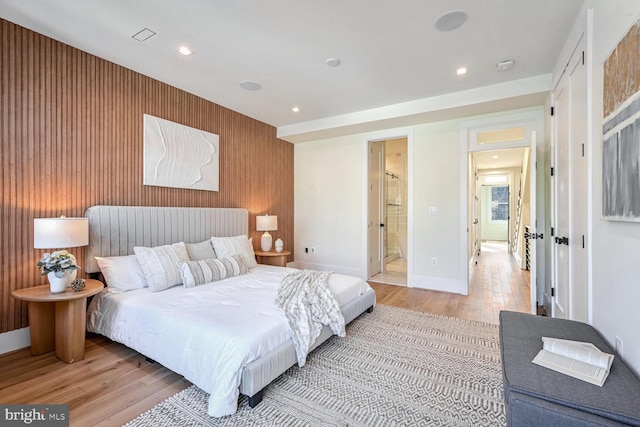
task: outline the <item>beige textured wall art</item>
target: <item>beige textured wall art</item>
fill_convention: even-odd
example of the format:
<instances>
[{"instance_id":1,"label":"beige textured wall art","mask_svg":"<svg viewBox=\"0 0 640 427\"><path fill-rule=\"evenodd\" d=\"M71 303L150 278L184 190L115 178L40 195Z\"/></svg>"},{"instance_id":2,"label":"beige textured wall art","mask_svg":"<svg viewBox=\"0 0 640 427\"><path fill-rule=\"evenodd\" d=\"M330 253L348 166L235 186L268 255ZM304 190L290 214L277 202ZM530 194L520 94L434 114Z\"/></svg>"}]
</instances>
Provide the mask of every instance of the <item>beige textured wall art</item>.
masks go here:
<instances>
[{"instance_id":1,"label":"beige textured wall art","mask_svg":"<svg viewBox=\"0 0 640 427\"><path fill-rule=\"evenodd\" d=\"M144 119L144 185L215 191L219 191L219 136L214 134L145 114Z\"/></svg>"}]
</instances>

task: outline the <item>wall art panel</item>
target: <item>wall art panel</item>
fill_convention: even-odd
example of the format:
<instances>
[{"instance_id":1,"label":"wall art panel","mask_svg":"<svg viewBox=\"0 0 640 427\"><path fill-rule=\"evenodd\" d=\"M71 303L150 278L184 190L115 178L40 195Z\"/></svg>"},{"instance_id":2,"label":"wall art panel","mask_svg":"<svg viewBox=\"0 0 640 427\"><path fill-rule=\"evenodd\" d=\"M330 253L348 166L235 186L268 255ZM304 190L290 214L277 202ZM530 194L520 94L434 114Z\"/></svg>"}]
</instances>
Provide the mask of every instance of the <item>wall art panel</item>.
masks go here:
<instances>
[{"instance_id":1,"label":"wall art panel","mask_svg":"<svg viewBox=\"0 0 640 427\"><path fill-rule=\"evenodd\" d=\"M144 113L144 185L215 191L219 191L219 136L215 134L152 116Z\"/></svg>"},{"instance_id":2,"label":"wall art panel","mask_svg":"<svg viewBox=\"0 0 640 427\"><path fill-rule=\"evenodd\" d=\"M640 222L640 21L637 21L616 47L604 63L603 102L604 108L602 178L602 218L611 220Z\"/></svg>"}]
</instances>

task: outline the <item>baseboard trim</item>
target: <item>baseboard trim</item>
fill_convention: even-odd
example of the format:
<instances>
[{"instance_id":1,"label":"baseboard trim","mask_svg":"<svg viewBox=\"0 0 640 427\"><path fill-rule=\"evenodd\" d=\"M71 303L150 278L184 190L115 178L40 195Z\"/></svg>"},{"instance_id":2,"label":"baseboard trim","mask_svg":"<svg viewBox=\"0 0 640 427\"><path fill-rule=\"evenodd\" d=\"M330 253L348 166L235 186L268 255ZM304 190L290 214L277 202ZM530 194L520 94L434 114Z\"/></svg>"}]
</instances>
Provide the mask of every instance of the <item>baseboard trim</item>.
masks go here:
<instances>
[{"instance_id":1,"label":"baseboard trim","mask_svg":"<svg viewBox=\"0 0 640 427\"><path fill-rule=\"evenodd\" d=\"M3 333L0 334L0 354L3 354L28 347L30 346L30 331L29 327L19 329Z\"/></svg>"}]
</instances>

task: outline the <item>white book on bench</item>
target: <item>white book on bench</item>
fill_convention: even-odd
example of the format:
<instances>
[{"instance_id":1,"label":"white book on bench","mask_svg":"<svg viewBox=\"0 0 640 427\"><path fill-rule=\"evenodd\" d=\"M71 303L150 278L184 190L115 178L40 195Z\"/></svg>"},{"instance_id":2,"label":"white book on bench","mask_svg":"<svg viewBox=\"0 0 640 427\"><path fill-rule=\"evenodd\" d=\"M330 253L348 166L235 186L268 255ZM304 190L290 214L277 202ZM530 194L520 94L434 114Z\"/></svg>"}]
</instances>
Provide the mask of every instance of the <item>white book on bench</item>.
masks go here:
<instances>
[{"instance_id":1,"label":"white book on bench","mask_svg":"<svg viewBox=\"0 0 640 427\"><path fill-rule=\"evenodd\" d=\"M599 386L603 385L609 373L614 356L603 352L591 343L565 340L547 337L542 337L543 348L535 357L532 362L536 364L573 377Z\"/></svg>"}]
</instances>

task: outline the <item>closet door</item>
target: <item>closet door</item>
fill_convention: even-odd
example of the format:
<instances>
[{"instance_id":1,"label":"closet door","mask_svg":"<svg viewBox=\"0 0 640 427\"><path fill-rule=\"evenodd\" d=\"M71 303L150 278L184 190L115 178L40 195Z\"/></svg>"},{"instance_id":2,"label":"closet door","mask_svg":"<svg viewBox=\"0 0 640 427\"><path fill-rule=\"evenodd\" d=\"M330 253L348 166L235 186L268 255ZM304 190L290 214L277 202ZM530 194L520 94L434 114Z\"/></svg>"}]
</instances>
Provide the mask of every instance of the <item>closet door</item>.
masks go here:
<instances>
[{"instance_id":1,"label":"closet door","mask_svg":"<svg viewBox=\"0 0 640 427\"><path fill-rule=\"evenodd\" d=\"M554 201L554 234L553 238L555 272L552 287L552 316L583 321L588 321L587 249L587 175L586 157L587 119L587 89L586 67L584 63L584 42L581 40L554 92L554 163L553 167Z\"/></svg>"},{"instance_id":2,"label":"closet door","mask_svg":"<svg viewBox=\"0 0 640 427\"><path fill-rule=\"evenodd\" d=\"M552 226L554 230L553 241L554 263L555 269L552 287L552 316L560 318L570 318L570 277L569 272L570 268L569 251L564 239L568 239L569 221L569 156L568 152L569 138L569 101L568 78L566 72L562 77L554 93L554 156L555 160L553 168L554 199L554 221Z\"/></svg>"}]
</instances>

